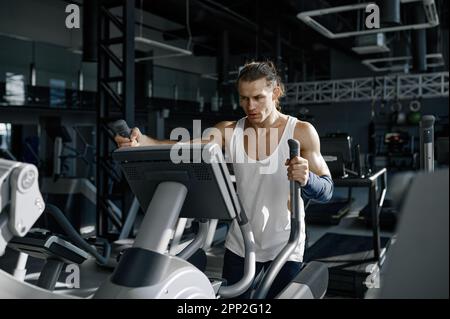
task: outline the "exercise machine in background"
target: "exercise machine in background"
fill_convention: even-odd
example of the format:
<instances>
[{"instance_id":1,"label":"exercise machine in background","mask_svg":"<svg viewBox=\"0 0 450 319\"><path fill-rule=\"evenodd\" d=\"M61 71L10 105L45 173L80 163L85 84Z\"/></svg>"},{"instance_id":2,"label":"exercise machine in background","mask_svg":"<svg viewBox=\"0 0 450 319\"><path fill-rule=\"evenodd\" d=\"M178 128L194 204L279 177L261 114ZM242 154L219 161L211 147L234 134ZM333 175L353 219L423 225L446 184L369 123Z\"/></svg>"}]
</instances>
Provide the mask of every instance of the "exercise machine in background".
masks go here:
<instances>
[{"instance_id":1,"label":"exercise machine in background","mask_svg":"<svg viewBox=\"0 0 450 319\"><path fill-rule=\"evenodd\" d=\"M335 188L348 188L348 198L333 200L325 204L315 203L310 205L306 211L306 223L317 223L320 217L320 224L337 225L350 210L352 202L352 188L365 188L368 192L367 219L370 219L370 227L372 231L372 236L365 236L330 232L326 233L305 251L305 261L317 260L326 263L329 269L329 277L328 296L345 296L362 298L383 264L385 253L389 244L389 238L380 236L379 220L381 207L383 206L387 189L387 171L385 167L374 171L363 168L359 145L352 146L352 138L345 134L331 136L321 138L321 152L331 171Z\"/></svg>"},{"instance_id":2,"label":"exercise machine in background","mask_svg":"<svg viewBox=\"0 0 450 319\"><path fill-rule=\"evenodd\" d=\"M419 128L420 152L417 157L417 168L425 169L425 166L430 171L432 166L434 168L435 159L434 152L435 145L434 136L434 124L436 120L433 116L424 116L419 122ZM383 206L381 209L379 220L381 229L392 231L396 228L399 216L398 205L396 205L394 200L390 199L385 199ZM370 216L370 208L367 204L360 212L359 217L365 222L368 227L372 227L372 219ZM397 178L394 174L393 181L395 186L391 192L396 193L397 184L402 184L404 183L401 178ZM436 153L445 158L442 151L443 145L445 148L445 139L440 139L439 142L444 144L436 148ZM404 172L405 176L410 176L412 172ZM447 139L447 155L448 153L448 137Z\"/></svg>"},{"instance_id":3,"label":"exercise machine in background","mask_svg":"<svg viewBox=\"0 0 450 319\"><path fill-rule=\"evenodd\" d=\"M62 269L63 263L73 263L80 264L86 260L89 255L93 256L99 263L107 263L109 256L108 245L106 241L103 250L107 255L100 255L95 248L85 241L73 227L62 212L56 207L50 204L45 204L38 185L38 171L34 165L0 159L0 256L4 255L7 246L19 252L16 267L11 275L0 269L0 298L63 298L63 296L52 293ZM59 222L65 233L67 239L36 229L31 229L44 211L48 211ZM29 255L46 260L45 264L38 278L36 286L25 281L27 260Z\"/></svg>"},{"instance_id":4,"label":"exercise machine in background","mask_svg":"<svg viewBox=\"0 0 450 319\"><path fill-rule=\"evenodd\" d=\"M434 127L435 119L433 115L422 116L420 123L420 160L422 172L417 174L414 178L409 178L409 183L403 183L405 192L396 198L401 206L401 217L395 241L387 255L385 268L381 273L381 291L375 297L384 298L412 298L449 299L449 235L448 231L449 217L449 200L448 196L449 186L449 172L447 168L434 171Z\"/></svg>"},{"instance_id":5,"label":"exercise machine in background","mask_svg":"<svg viewBox=\"0 0 450 319\"><path fill-rule=\"evenodd\" d=\"M392 181L393 204L399 211L400 223L394 236L390 238L379 237L379 216L386 193L386 176L382 185L372 184L369 206L373 232L373 237L327 233L305 252L305 261L316 260L327 263L330 274L328 295L346 296L360 298L369 297L410 298L426 298L434 296L448 296L448 169L432 174L420 174L416 176L412 173L397 175ZM432 172L434 163L433 130L434 117L424 116L420 124L421 146L421 165L425 171ZM380 196L374 197L374 189L382 190ZM382 295L372 293L380 290L368 288L380 288L381 283ZM365 178L372 179L380 173L375 172ZM383 270L386 265L390 265L388 269ZM383 275L384 271L386 275L382 281Z\"/></svg>"},{"instance_id":6,"label":"exercise machine in background","mask_svg":"<svg viewBox=\"0 0 450 319\"><path fill-rule=\"evenodd\" d=\"M353 169L354 156L352 153L352 138L346 134L336 134L321 138L321 153L330 170L333 180L346 178L357 174ZM305 219L307 224L326 225L335 225L339 224L341 220L350 210L351 205L353 201L352 196L352 187L348 187L348 194L346 198L339 198L333 197L328 203L317 203L311 202L306 206L305 213Z\"/></svg>"},{"instance_id":7,"label":"exercise machine in background","mask_svg":"<svg viewBox=\"0 0 450 319\"><path fill-rule=\"evenodd\" d=\"M71 146L73 140L67 128L62 126L47 128L47 133L54 143L53 152L53 175L42 179L42 192L46 201L53 204L61 209L74 227L78 230L83 237L88 238L96 235L96 186L92 183L93 170L93 166L95 162L95 148L86 141L76 127L74 127L75 134L81 142L81 151ZM138 202L134 199L123 224L122 219L122 211L112 200L107 201L108 210L110 218L114 226L119 230L118 239L123 239L133 236L133 228L139 208ZM70 166L69 161L76 160L80 161L86 165L86 169L83 176L79 176L70 174ZM41 226L56 233L61 233L61 229L54 221L45 216Z\"/></svg>"},{"instance_id":8,"label":"exercise machine in background","mask_svg":"<svg viewBox=\"0 0 450 319\"><path fill-rule=\"evenodd\" d=\"M329 232L325 234L306 250L304 258L306 262L313 260L320 261L328 265L329 270L329 275L328 296L346 296L356 298L363 298L368 288L373 287L380 269L384 262L385 254L389 246L390 238L380 236L379 219L380 209L383 205L387 189L387 172L386 167L363 177L358 177L338 179L334 180L335 187L358 187L368 189L368 194L370 211L369 215L372 219L372 236L367 236L351 234Z\"/></svg>"}]
</instances>

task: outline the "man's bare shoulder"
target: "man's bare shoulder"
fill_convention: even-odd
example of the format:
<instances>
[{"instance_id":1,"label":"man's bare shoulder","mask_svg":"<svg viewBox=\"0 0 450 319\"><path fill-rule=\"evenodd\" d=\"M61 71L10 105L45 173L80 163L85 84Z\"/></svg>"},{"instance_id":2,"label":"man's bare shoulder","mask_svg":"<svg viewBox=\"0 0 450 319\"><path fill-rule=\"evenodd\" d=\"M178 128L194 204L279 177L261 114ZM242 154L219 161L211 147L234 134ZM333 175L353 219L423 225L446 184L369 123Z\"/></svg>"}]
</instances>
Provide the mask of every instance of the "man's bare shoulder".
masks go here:
<instances>
[{"instance_id":1,"label":"man's bare shoulder","mask_svg":"<svg viewBox=\"0 0 450 319\"><path fill-rule=\"evenodd\" d=\"M231 128L234 129L236 125L237 122L235 121L222 121L218 123L214 126L214 127L220 130L223 130L227 128Z\"/></svg>"},{"instance_id":2,"label":"man's bare shoulder","mask_svg":"<svg viewBox=\"0 0 450 319\"><path fill-rule=\"evenodd\" d=\"M304 135L306 135L317 134L316 130L312 124L308 122L299 120L298 119L296 124L295 131L295 135L299 134Z\"/></svg>"},{"instance_id":3,"label":"man's bare shoulder","mask_svg":"<svg viewBox=\"0 0 450 319\"><path fill-rule=\"evenodd\" d=\"M294 137L301 142L302 146L300 147L308 149L313 149L318 146L320 145L319 137L317 132L313 125L310 123L305 121L297 120L297 121L294 133Z\"/></svg>"}]
</instances>

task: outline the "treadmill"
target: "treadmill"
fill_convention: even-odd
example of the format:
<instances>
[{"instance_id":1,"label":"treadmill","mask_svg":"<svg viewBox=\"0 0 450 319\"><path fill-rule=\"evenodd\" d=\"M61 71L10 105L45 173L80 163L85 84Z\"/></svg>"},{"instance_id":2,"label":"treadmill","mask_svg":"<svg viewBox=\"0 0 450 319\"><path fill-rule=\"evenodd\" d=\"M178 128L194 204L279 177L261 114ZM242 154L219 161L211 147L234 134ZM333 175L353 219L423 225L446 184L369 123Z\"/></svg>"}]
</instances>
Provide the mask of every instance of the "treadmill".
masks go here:
<instances>
[{"instance_id":1,"label":"treadmill","mask_svg":"<svg viewBox=\"0 0 450 319\"><path fill-rule=\"evenodd\" d=\"M353 161L351 139L350 135L335 135L335 136L321 137L321 152L330 170L333 179L340 179L348 177L348 169ZM346 198L332 198L328 203L322 203L312 202L306 207L305 214L305 220L307 224L322 225L335 225L339 224L342 218L349 212L352 201L352 188L348 187L348 194Z\"/></svg>"},{"instance_id":2,"label":"treadmill","mask_svg":"<svg viewBox=\"0 0 450 319\"><path fill-rule=\"evenodd\" d=\"M386 167L364 175L359 158L359 146L355 145L355 155L353 159L351 149L351 139L347 136L337 136L322 139L323 149L322 153L332 173L335 188L340 187L348 187L349 193L347 200L340 200L341 206L335 203L331 204L342 210L340 215L338 212L329 210L330 220L334 220L336 225L349 210L352 202L351 193L352 187L368 189L368 204L366 210L366 219L371 221L372 236L366 236L338 233L327 233L306 250L304 258L306 262L316 260L327 264L329 271L329 286L327 294L330 298L335 296L342 297L363 298L368 288L377 288L379 271L384 262L385 254L390 244L390 237L380 237L380 213L385 201L385 197L387 189L387 172ZM327 207L327 203L321 206ZM314 214L310 211L310 217ZM353 161L354 167L350 166Z\"/></svg>"}]
</instances>

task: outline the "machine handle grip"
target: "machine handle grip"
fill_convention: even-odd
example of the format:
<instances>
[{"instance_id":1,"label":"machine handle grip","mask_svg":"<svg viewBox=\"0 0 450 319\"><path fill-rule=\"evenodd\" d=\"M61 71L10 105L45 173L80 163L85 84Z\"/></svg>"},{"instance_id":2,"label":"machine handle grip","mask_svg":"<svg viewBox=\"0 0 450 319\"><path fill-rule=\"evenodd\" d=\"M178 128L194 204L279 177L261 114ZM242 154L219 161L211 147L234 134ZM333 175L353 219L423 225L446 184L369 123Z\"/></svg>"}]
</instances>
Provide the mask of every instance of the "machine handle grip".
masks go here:
<instances>
[{"instance_id":1,"label":"machine handle grip","mask_svg":"<svg viewBox=\"0 0 450 319\"><path fill-rule=\"evenodd\" d=\"M253 297L257 299L262 299L266 297L275 279L291 255L295 250L300 239L301 234L300 229L301 229L300 210L299 202L301 195L300 184L294 181L290 181L291 214L291 226L290 235L288 241L281 251L278 254L274 260L270 265L267 271L263 276L263 278L256 289ZM288 140L290 159L300 155L300 143L296 140L290 139Z\"/></svg>"},{"instance_id":2,"label":"machine handle grip","mask_svg":"<svg viewBox=\"0 0 450 319\"><path fill-rule=\"evenodd\" d=\"M108 125L114 133L123 137L130 138L131 134L131 130L127 124L125 120L121 119L118 120L110 123Z\"/></svg>"},{"instance_id":3,"label":"machine handle grip","mask_svg":"<svg viewBox=\"0 0 450 319\"><path fill-rule=\"evenodd\" d=\"M294 139L290 139L288 140L290 159L291 159L297 156L299 156L300 152L300 142Z\"/></svg>"}]
</instances>

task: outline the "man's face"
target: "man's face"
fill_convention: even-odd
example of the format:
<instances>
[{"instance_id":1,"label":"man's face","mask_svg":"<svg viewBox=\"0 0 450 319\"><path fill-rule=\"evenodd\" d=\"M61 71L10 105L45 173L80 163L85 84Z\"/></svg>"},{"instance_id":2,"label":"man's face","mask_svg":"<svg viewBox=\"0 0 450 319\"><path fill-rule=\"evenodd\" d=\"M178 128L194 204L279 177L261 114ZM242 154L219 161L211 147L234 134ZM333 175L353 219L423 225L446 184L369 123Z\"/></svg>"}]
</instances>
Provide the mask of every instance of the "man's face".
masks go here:
<instances>
[{"instance_id":1,"label":"man's face","mask_svg":"<svg viewBox=\"0 0 450 319\"><path fill-rule=\"evenodd\" d=\"M276 90L272 85L268 85L267 81L264 77L258 80L250 82L246 81L239 81L238 89L240 97L240 104L243 108L247 116L248 120L252 123L262 123L269 115L272 112L277 108L275 103L276 99Z\"/></svg>"}]
</instances>

